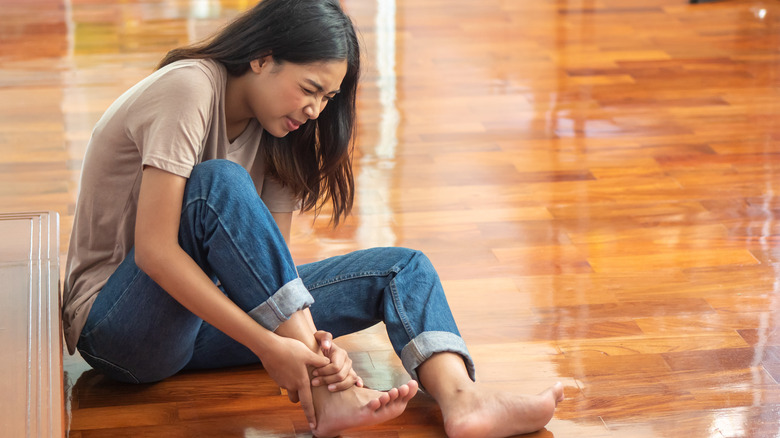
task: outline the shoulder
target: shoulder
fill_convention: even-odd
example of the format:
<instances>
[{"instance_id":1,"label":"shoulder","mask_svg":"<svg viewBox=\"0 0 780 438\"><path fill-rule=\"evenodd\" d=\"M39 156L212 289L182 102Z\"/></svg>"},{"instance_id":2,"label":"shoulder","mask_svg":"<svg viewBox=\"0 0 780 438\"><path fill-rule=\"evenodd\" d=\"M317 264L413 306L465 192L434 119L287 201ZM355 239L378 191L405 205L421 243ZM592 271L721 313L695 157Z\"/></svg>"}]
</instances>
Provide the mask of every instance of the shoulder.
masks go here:
<instances>
[{"instance_id":1,"label":"shoulder","mask_svg":"<svg viewBox=\"0 0 780 438\"><path fill-rule=\"evenodd\" d=\"M155 72L155 77L150 85L149 89L169 94L206 95L221 94L226 78L223 67L213 60L183 60L171 64Z\"/></svg>"},{"instance_id":2,"label":"shoulder","mask_svg":"<svg viewBox=\"0 0 780 438\"><path fill-rule=\"evenodd\" d=\"M168 65L156 71L140 83L131 104L133 111L148 109L175 109L179 111L199 109L200 112L210 112L223 96L226 78L225 68L213 60L183 60Z\"/></svg>"}]
</instances>

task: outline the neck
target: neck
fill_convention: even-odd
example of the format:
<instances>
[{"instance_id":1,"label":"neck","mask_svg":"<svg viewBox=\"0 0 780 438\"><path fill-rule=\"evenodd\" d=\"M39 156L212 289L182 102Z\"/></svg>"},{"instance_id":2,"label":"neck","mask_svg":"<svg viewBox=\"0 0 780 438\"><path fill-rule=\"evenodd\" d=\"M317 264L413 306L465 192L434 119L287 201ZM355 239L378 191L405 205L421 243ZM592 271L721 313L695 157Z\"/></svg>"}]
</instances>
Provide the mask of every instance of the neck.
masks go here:
<instances>
[{"instance_id":1,"label":"neck","mask_svg":"<svg viewBox=\"0 0 780 438\"><path fill-rule=\"evenodd\" d=\"M226 127L229 140L232 141L242 133L253 116L245 103L243 89L243 76L236 77L228 74L227 78L224 101Z\"/></svg>"}]
</instances>

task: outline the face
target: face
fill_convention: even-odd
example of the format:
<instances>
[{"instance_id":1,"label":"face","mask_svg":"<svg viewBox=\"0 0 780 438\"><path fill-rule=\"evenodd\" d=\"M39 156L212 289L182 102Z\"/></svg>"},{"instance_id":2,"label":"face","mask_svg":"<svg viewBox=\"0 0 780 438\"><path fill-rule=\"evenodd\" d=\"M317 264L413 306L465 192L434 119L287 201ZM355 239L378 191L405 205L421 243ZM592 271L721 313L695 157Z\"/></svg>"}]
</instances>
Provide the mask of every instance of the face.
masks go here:
<instances>
[{"instance_id":1,"label":"face","mask_svg":"<svg viewBox=\"0 0 780 438\"><path fill-rule=\"evenodd\" d=\"M328 103L340 90L340 85L347 71L347 61L326 61L307 64L298 64L286 62L276 63L270 56L251 62L251 71L247 73L251 75L247 96L247 102L251 112L265 130L276 137L284 137L290 132L298 129L307 121L316 119Z\"/></svg>"}]
</instances>

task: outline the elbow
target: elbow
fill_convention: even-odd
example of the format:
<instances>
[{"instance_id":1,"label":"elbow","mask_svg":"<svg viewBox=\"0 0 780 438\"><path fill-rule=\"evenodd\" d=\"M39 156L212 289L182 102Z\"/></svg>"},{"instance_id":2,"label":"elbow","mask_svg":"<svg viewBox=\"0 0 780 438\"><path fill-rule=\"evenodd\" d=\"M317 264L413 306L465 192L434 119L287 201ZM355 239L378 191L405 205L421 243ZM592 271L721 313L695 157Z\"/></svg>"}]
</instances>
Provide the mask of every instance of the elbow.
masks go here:
<instances>
[{"instance_id":1,"label":"elbow","mask_svg":"<svg viewBox=\"0 0 780 438\"><path fill-rule=\"evenodd\" d=\"M134 259L136 266L143 271L153 279L157 277L157 272L162 265L161 261L163 256L161 249L152 243L147 243L136 240L134 251Z\"/></svg>"},{"instance_id":2,"label":"elbow","mask_svg":"<svg viewBox=\"0 0 780 438\"><path fill-rule=\"evenodd\" d=\"M134 250L134 260L137 267L148 274L148 266L150 265L149 260L149 254L147 250L143 247L137 243L136 244Z\"/></svg>"}]
</instances>

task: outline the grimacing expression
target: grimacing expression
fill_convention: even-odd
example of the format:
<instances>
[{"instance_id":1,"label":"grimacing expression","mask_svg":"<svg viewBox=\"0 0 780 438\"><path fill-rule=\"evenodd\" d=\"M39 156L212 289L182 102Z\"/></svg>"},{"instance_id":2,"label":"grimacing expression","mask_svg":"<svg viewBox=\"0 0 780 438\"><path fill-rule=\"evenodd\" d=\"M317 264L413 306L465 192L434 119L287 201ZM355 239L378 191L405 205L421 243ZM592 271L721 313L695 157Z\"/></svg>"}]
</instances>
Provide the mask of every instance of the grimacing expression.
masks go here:
<instances>
[{"instance_id":1,"label":"grimacing expression","mask_svg":"<svg viewBox=\"0 0 780 438\"><path fill-rule=\"evenodd\" d=\"M253 74L249 95L249 105L253 113L263 128L275 137L283 137L295 130L308 121L316 119L331 99L340 92L340 86L346 74L347 68L347 60L335 61L325 61L303 64L284 62L278 63L268 56L251 62L251 70L248 74Z\"/></svg>"}]
</instances>

